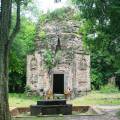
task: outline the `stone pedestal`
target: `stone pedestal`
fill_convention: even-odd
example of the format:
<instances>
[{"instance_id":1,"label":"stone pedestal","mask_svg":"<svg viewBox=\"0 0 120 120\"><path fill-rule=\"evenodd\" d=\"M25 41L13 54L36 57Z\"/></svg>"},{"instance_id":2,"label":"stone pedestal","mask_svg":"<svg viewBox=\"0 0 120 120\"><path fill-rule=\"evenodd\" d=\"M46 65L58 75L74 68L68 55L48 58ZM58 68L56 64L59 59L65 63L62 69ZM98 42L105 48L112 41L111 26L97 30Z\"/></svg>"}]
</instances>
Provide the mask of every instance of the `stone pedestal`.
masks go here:
<instances>
[{"instance_id":1,"label":"stone pedestal","mask_svg":"<svg viewBox=\"0 0 120 120\"><path fill-rule=\"evenodd\" d=\"M56 114L71 115L72 113L72 105L70 104L66 104L66 100L49 100L45 101L37 101L37 105L31 105L30 107L30 111L32 116L45 115L58 115Z\"/></svg>"}]
</instances>

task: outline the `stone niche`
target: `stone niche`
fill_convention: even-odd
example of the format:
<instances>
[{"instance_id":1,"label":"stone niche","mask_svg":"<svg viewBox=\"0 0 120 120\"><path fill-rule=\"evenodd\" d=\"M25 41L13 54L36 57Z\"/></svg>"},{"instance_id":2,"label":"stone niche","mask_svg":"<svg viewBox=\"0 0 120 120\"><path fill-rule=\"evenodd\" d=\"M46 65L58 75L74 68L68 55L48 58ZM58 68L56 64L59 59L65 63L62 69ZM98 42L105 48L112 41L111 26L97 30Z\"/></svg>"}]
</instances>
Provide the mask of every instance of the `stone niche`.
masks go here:
<instances>
[{"instance_id":1,"label":"stone niche","mask_svg":"<svg viewBox=\"0 0 120 120\"><path fill-rule=\"evenodd\" d=\"M84 49L83 45L82 40L81 41L82 36L77 34L80 27L80 22L75 20L68 19L64 20L57 20L57 17L56 20L45 22L45 23L42 27L42 31L44 31L46 36L43 41L39 34L41 31L41 29L38 29L35 39L35 47L36 49L33 54L27 56L27 86L29 86L31 90L35 91L41 95L46 91L50 89L51 89L52 93L55 94L64 94L64 93L68 88L71 92L73 97L74 97L82 93L82 92L86 92L91 90L90 79L90 55ZM52 61L54 65L51 69L47 69L45 64L45 59L44 54L45 56L45 51L49 49L51 51L54 56ZM55 54L58 54L58 51L60 51L59 57ZM58 60L56 60L56 55L57 57Z\"/></svg>"}]
</instances>

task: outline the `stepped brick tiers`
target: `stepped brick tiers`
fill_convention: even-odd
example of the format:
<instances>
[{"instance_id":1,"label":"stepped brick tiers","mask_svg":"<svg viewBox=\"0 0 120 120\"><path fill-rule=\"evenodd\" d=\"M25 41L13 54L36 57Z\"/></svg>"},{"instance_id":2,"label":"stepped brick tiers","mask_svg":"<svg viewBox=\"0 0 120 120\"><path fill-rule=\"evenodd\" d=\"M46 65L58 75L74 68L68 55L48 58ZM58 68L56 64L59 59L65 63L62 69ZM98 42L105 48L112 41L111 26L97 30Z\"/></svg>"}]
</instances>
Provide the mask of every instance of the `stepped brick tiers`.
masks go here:
<instances>
[{"instance_id":1,"label":"stepped brick tiers","mask_svg":"<svg viewBox=\"0 0 120 120\"><path fill-rule=\"evenodd\" d=\"M70 104L66 104L66 100L46 100L42 101L37 101L37 105L34 105L30 106L30 111L32 116L45 115L56 115L54 114L58 115L56 114L71 115L72 113L72 105Z\"/></svg>"},{"instance_id":2,"label":"stepped brick tiers","mask_svg":"<svg viewBox=\"0 0 120 120\"><path fill-rule=\"evenodd\" d=\"M58 14L53 15L53 20L49 19L43 22L43 21L38 24L38 26L35 39L35 49L34 53L28 55L27 58L27 86L32 92L33 93L35 92L47 98L51 98L51 99L57 95L64 95L65 97L66 98L71 97L73 98L86 92L90 91L91 87L90 86L90 57L89 53L85 50L82 41L82 36L79 31L80 31L80 28L81 22L74 19L73 20L75 12L75 11L69 8L68 10L66 7L64 15L63 13L63 19L58 16L54 16Z\"/></svg>"}]
</instances>

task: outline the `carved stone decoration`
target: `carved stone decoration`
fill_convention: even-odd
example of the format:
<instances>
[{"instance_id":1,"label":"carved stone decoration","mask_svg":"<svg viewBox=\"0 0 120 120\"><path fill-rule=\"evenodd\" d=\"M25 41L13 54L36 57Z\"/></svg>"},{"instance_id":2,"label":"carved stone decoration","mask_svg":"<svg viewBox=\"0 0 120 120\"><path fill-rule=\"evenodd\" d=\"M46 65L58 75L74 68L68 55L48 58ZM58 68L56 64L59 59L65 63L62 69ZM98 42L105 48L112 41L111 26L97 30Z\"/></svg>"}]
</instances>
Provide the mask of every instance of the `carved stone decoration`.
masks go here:
<instances>
[{"instance_id":1,"label":"carved stone decoration","mask_svg":"<svg viewBox=\"0 0 120 120\"><path fill-rule=\"evenodd\" d=\"M80 70L86 70L87 68L87 62L84 56L82 56L82 59L81 57L79 66Z\"/></svg>"},{"instance_id":2,"label":"carved stone decoration","mask_svg":"<svg viewBox=\"0 0 120 120\"><path fill-rule=\"evenodd\" d=\"M37 68L38 70L37 62L37 58L36 60L35 56L33 56L30 62L30 69L31 73L30 80L30 84L32 85L33 89L37 88L38 80Z\"/></svg>"},{"instance_id":3,"label":"carved stone decoration","mask_svg":"<svg viewBox=\"0 0 120 120\"><path fill-rule=\"evenodd\" d=\"M65 100L66 99L71 99L72 93L72 91L70 87L67 87L64 91Z\"/></svg>"},{"instance_id":4,"label":"carved stone decoration","mask_svg":"<svg viewBox=\"0 0 120 120\"><path fill-rule=\"evenodd\" d=\"M31 77L31 81L30 79L31 84L34 84L38 82L38 76L36 74L32 74Z\"/></svg>"},{"instance_id":5,"label":"carved stone decoration","mask_svg":"<svg viewBox=\"0 0 120 120\"><path fill-rule=\"evenodd\" d=\"M36 60L35 56L31 59L30 64L31 71L32 70L36 70L37 68L37 58Z\"/></svg>"}]
</instances>

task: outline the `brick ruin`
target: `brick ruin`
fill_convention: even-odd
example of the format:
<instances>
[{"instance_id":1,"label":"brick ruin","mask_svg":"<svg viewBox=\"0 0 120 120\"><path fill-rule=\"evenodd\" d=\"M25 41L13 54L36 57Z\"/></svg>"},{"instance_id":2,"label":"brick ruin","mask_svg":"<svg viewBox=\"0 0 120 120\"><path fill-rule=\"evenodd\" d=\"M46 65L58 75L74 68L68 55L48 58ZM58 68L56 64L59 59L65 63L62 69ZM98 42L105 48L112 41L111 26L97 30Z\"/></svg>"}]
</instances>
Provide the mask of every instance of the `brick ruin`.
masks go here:
<instances>
[{"instance_id":1,"label":"brick ruin","mask_svg":"<svg viewBox=\"0 0 120 120\"><path fill-rule=\"evenodd\" d=\"M79 35L78 32L81 24L79 21L66 18L62 19L64 20L59 20L57 17L56 19L49 21L44 22L44 23L41 27L41 22L37 27L37 31L35 39L35 50L33 54L29 54L27 57L27 86L29 86L31 90L35 91L41 95L46 91L50 89L51 89L52 93L55 94L64 94L67 89L68 89L72 92L72 96L74 97L79 95L84 92L90 91L91 87L90 82L90 56L88 52L84 49L82 41L82 35Z\"/></svg>"}]
</instances>

